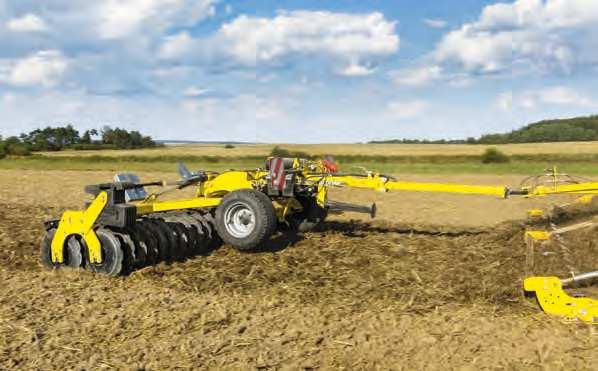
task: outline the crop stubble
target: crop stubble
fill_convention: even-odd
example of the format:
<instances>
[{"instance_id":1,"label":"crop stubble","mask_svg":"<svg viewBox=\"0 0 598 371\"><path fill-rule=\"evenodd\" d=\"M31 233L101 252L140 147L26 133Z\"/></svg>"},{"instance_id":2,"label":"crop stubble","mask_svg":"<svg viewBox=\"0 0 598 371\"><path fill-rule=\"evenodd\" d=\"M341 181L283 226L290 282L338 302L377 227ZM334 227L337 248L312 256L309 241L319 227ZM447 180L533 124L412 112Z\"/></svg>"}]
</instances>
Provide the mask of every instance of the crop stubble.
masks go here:
<instances>
[{"instance_id":1,"label":"crop stubble","mask_svg":"<svg viewBox=\"0 0 598 371\"><path fill-rule=\"evenodd\" d=\"M326 223L321 229L298 238L281 235L259 251L243 254L225 246L209 255L170 265L163 264L116 279L79 272L44 272L37 263L37 246L42 232L41 221L85 197L78 193L81 181L71 176L64 187L53 181L67 175L56 171L36 176L38 189L50 197L31 196L37 203L27 202L22 194L32 174L5 171L0 197L0 369L122 368L163 369L167 367L296 369L301 368L395 369L504 367L590 369L596 362L597 337L592 327L564 323L541 314L534 302L521 296L521 280L526 274L521 224L507 221L495 227L444 227L384 220L374 223L339 218ZM594 231L586 230L567 236L568 250L564 264L562 246L550 245L538 252L534 273L566 275L571 268L581 271L598 267L598 248ZM106 174L89 174L85 181L101 178Z\"/></svg>"}]
</instances>

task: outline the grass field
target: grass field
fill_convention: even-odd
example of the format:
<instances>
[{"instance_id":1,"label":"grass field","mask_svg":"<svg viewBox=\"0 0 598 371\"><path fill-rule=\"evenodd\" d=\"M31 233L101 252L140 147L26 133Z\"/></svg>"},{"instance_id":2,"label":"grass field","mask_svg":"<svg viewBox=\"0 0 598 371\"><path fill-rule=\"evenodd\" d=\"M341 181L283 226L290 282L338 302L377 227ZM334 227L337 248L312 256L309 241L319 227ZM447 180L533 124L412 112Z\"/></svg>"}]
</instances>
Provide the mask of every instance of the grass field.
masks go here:
<instances>
[{"instance_id":1,"label":"grass field","mask_svg":"<svg viewBox=\"0 0 598 371\"><path fill-rule=\"evenodd\" d=\"M449 156L468 155L481 155L488 147L495 147L509 155L575 154L598 154L598 142L565 142L561 143L543 143L498 145L422 144L278 144L278 146L293 151L305 152L311 155L331 155L335 156L344 155L395 156L432 156L445 155ZM126 151L118 150L105 150L100 152L102 156L116 157L139 156L209 156L226 157L267 156L277 144L247 144L235 145L235 148L227 149L223 145L207 144L198 144L196 145L176 145L153 149L147 149ZM60 152L46 152L42 155L57 157L90 156L98 155L98 151L62 151Z\"/></svg>"}]
</instances>

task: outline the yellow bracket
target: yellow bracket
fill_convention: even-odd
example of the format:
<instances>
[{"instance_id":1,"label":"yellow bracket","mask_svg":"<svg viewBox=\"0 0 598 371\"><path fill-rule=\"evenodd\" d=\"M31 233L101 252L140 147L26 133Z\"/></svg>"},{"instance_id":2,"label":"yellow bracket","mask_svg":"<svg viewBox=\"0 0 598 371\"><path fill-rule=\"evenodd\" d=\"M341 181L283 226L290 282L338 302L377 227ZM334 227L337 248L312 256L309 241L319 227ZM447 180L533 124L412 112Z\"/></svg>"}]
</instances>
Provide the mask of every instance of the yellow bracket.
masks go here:
<instances>
[{"instance_id":1,"label":"yellow bracket","mask_svg":"<svg viewBox=\"0 0 598 371\"><path fill-rule=\"evenodd\" d=\"M531 277L524 280L524 290L527 292L534 292L543 311L549 314L560 316L570 320L578 319L590 323L598 323L598 300L587 298L577 298L569 296L563 289L561 280L557 277Z\"/></svg>"},{"instance_id":2,"label":"yellow bracket","mask_svg":"<svg viewBox=\"0 0 598 371\"><path fill-rule=\"evenodd\" d=\"M544 211L541 209L531 209L527 211L527 214L529 218L539 218L543 216L544 216Z\"/></svg>"},{"instance_id":3,"label":"yellow bracket","mask_svg":"<svg viewBox=\"0 0 598 371\"><path fill-rule=\"evenodd\" d=\"M585 195L578 198L574 201L574 203L579 204L590 204L593 200L595 196L593 195Z\"/></svg>"},{"instance_id":4,"label":"yellow bracket","mask_svg":"<svg viewBox=\"0 0 598 371\"><path fill-rule=\"evenodd\" d=\"M550 240L552 233L547 231L539 230L529 230L525 232L525 241L530 241L528 240L537 241L546 241Z\"/></svg>"},{"instance_id":5,"label":"yellow bracket","mask_svg":"<svg viewBox=\"0 0 598 371\"><path fill-rule=\"evenodd\" d=\"M106 192L100 192L87 209L83 211L66 211L60 220L59 225L51 244L52 263L64 263L64 246L67 238L72 235L78 235L82 237L86 244L88 249L90 262L98 264L102 262L101 245L93 227L97 219L106 205L108 200L108 196Z\"/></svg>"}]
</instances>

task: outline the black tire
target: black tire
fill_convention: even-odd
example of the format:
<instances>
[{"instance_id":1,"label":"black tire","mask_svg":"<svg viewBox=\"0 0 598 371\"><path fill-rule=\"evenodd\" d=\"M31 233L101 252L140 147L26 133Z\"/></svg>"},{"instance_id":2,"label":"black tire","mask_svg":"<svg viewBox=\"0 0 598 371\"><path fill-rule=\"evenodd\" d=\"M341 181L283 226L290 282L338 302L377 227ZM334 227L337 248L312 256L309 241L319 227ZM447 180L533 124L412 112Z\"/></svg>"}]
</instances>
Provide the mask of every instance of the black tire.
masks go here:
<instances>
[{"instance_id":1,"label":"black tire","mask_svg":"<svg viewBox=\"0 0 598 371\"><path fill-rule=\"evenodd\" d=\"M89 266L91 271L101 273L110 276L118 276L123 270L123 250L120 242L116 235L109 230L105 229L97 229L96 233L101 244L102 260L101 264L96 264L90 263Z\"/></svg>"},{"instance_id":2,"label":"black tire","mask_svg":"<svg viewBox=\"0 0 598 371\"><path fill-rule=\"evenodd\" d=\"M221 239L226 243L231 245L238 250L249 250L257 247L269 239L277 228L277 218L275 210L269 197L262 193L252 189L244 189L232 192L223 197L222 201L216 210L215 221L215 227Z\"/></svg>"}]
</instances>

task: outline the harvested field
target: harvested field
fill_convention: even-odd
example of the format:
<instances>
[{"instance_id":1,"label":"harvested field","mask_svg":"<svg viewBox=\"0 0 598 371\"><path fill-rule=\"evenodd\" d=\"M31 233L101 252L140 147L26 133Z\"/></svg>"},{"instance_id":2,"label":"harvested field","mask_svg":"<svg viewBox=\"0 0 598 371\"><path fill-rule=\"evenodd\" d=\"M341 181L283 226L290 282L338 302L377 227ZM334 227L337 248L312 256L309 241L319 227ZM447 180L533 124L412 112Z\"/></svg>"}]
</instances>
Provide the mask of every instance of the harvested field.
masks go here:
<instances>
[{"instance_id":1,"label":"harvested field","mask_svg":"<svg viewBox=\"0 0 598 371\"><path fill-rule=\"evenodd\" d=\"M446 144L278 144L285 149L307 153L313 155L321 155L350 156L366 154L370 156L435 156L448 155L452 156L481 155L488 147L495 147L510 155L567 154L598 154L598 142L562 142L558 143L535 143L492 145ZM234 157L255 156L263 157L268 156L276 144L239 144L232 148L224 148L224 144L194 144L192 145L169 145L163 148L135 150L67 151L43 152L44 156L68 157L75 156L94 156L98 155L119 157L128 156L210 156Z\"/></svg>"},{"instance_id":2,"label":"harvested field","mask_svg":"<svg viewBox=\"0 0 598 371\"><path fill-rule=\"evenodd\" d=\"M522 296L521 281L528 273L566 276L572 270L579 272L598 268L598 244L594 230L581 230L566 236L564 243L548 245L537 251L534 270L526 268L522 223L511 220L523 218L528 207L550 207L550 200L496 200L492 198L402 193L381 195L370 192L337 192L338 199L362 202L376 199L382 212L379 221L351 220L355 215L331 219L318 230L298 237L281 235L258 251L240 253L224 245L210 254L179 263L161 264L117 279L73 271L45 272L38 264L38 247L44 219L58 215L66 208L79 208L84 199L82 185L111 179L111 173L0 171L0 369L141 369L158 370L169 368L224 369L466 369L493 368L522 369L593 369L597 363L598 331L592 326L566 323L542 314L535 302ZM491 184L515 184L515 177L452 177L430 179ZM162 174L141 174L149 180ZM597 289L583 289L587 293L598 295Z\"/></svg>"}]
</instances>

